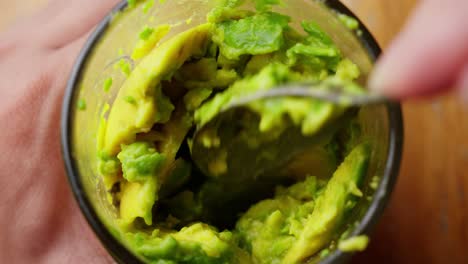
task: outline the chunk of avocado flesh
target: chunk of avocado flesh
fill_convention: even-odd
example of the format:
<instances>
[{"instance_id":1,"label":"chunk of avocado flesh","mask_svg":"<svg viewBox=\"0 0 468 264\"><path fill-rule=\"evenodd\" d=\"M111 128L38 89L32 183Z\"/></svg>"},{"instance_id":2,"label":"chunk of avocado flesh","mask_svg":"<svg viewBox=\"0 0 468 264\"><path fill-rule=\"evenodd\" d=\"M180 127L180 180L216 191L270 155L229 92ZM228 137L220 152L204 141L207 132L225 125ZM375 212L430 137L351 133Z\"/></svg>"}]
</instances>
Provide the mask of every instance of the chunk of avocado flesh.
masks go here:
<instances>
[{"instance_id":1,"label":"chunk of avocado flesh","mask_svg":"<svg viewBox=\"0 0 468 264\"><path fill-rule=\"evenodd\" d=\"M106 129L104 146L104 150L107 154L112 156L118 153L122 144L128 144L133 142L137 133L148 132L156 122L155 118L156 114L156 104L155 91L160 82L169 76L176 70L182 66L185 61L194 56L202 56L206 49L208 43L212 25L210 24L203 24L180 34L165 42L155 49L142 60L122 86L112 106L109 116ZM137 103L133 104L124 99L132 96Z\"/></svg>"},{"instance_id":2,"label":"chunk of avocado flesh","mask_svg":"<svg viewBox=\"0 0 468 264\"><path fill-rule=\"evenodd\" d=\"M328 183L324 192L317 200L316 206L312 214L305 223L305 227L299 238L293 245L281 263L288 264L299 263L309 257L316 253L322 248L328 244L335 234L336 230L339 225L346 210L346 206L347 202L360 192L358 188L366 173L370 156L370 144L364 143L354 148L344 161L338 168Z\"/></svg>"}]
</instances>

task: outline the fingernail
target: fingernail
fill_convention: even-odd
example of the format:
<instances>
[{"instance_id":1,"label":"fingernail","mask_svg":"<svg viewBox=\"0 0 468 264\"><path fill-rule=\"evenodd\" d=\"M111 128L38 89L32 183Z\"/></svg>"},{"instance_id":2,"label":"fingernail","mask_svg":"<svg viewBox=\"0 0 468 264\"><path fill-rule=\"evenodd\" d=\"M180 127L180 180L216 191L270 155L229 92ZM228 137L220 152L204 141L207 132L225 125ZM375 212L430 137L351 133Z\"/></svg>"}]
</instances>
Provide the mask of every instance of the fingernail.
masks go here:
<instances>
[{"instance_id":1,"label":"fingernail","mask_svg":"<svg viewBox=\"0 0 468 264\"><path fill-rule=\"evenodd\" d=\"M384 94L386 90L386 84L388 83L386 79L386 76L384 72L380 70L381 68L378 64L371 74L368 81L368 87L370 91L378 94Z\"/></svg>"}]
</instances>

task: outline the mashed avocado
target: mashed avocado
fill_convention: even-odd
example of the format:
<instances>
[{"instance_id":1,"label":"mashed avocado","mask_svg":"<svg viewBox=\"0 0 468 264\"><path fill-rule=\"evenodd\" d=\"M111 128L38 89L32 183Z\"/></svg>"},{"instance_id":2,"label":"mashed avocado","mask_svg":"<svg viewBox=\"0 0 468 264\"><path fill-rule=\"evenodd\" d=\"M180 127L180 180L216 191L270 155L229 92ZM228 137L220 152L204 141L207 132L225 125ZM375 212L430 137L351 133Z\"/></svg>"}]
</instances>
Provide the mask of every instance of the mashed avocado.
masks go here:
<instances>
[{"instance_id":1,"label":"mashed avocado","mask_svg":"<svg viewBox=\"0 0 468 264\"><path fill-rule=\"evenodd\" d=\"M120 88L107 118L102 114L98 137L98 170L112 198L111 202L119 209L119 225L132 250L148 263L256 263L302 263L322 250L339 237L339 231L343 226L343 220L362 196L360 189L369 164L371 146L361 140L359 124L355 120L356 110L319 101L294 98L280 98L251 103L246 110L257 119L245 119L245 127L239 129L239 134L253 146L262 141L272 141L290 126L296 126L306 137L319 133L325 125L335 122L338 129L319 144L299 155L282 170L260 181L253 176L225 179L226 163L230 158L221 148L216 133L207 133L203 140L205 145L219 152L218 159L212 163L212 175L202 175L191 162L191 149L193 130L211 120L228 103L243 96L291 82L321 80L345 84L353 92L364 92L354 82L360 75L358 67L343 55L330 38L314 21L302 21L300 32L292 28L289 17L272 11L272 7L280 2L275 0L254 0L256 12L244 10L238 7L242 1L230 0L209 14L206 22L159 43L172 26L146 27L140 32L132 57L138 63ZM353 247L343 240L340 246L347 248ZM105 89L112 85L111 78ZM139 3L132 1L131 8ZM344 122L340 117L350 117Z\"/></svg>"},{"instance_id":2,"label":"mashed avocado","mask_svg":"<svg viewBox=\"0 0 468 264\"><path fill-rule=\"evenodd\" d=\"M366 249L369 242L369 238L366 236L356 236L343 240L339 241L338 245L338 249L339 249L344 252L362 251Z\"/></svg>"}]
</instances>

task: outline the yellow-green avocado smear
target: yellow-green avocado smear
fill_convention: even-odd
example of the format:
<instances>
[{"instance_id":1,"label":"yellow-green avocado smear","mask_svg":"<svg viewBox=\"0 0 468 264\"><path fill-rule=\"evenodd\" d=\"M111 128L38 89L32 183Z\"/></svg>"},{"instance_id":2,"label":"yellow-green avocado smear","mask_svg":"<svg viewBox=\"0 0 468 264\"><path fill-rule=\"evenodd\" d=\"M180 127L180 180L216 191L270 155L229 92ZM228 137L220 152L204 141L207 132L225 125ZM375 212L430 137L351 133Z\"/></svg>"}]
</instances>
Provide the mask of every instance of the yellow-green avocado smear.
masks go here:
<instances>
[{"instance_id":1,"label":"yellow-green avocado smear","mask_svg":"<svg viewBox=\"0 0 468 264\"><path fill-rule=\"evenodd\" d=\"M256 12L243 10L238 6L242 1L230 1L225 6L216 8L210 13L205 24L198 25L158 43L171 30L168 25L143 30L133 55L137 65L122 85L112 105L102 114L98 137L98 170L109 193L111 203L118 208L120 229L131 250L146 262L162 264L189 263L197 264L238 263L282 263L286 264L303 263L326 248L339 237L345 219L362 195L361 190L370 158L371 145L360 139L360 127L356 120L356 109L306 99L284 98L252 103L247 109L259 119L256 135L246 133L246 139L252 144L264 140L272 140L288 126L297 126L305 136L313 136L325 126L345 116L346 120L337 125L337 129L319 144L299 155L267 182L260 182L256 179L239 179L234 187L227 179L201 174L191 161L191 143L194 129L208 122L228 103L243 96L291 82L321 80L344 83L352 92L363 92L354 82L360 75L358 67L343 55L327 34L314 21L302 21L300 31L292 29L290 17L272 11L271 7L281 1L269 0L254 0ZM223 160L230 159L227 155L220 155L220 161L214 169L223 172ZM207 135L206 144L219 145L216 135Z\"/></svg>"}]
</instances>

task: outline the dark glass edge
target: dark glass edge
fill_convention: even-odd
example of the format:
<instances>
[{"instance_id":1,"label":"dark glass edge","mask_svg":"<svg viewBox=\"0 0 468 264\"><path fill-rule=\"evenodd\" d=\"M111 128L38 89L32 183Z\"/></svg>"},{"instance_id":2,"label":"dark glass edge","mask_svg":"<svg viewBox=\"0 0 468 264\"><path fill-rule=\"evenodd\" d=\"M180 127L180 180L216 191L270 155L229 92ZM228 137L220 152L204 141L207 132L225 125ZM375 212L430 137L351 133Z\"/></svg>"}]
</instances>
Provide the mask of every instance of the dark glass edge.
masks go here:
<instances>
[{"instance_id":1,"label":"dark glass edge","mask_svg":"<svg viewBox=\"0 0 468 264\"><path fill-rule=\"evenodd\" d=\"M370 235L381 217L388 204L396 184L400 169L403 149L404 134L403 115L400 103L390 102L387 105L389 124L389 138L387 156L387 160L382 178L379 185L379 188L375 191L374 198L367 211L357 227L353 231L350 236L363 235ZM375 62L382 52L378 43L364 24L350 9L338 0L330 0L325 2L327 6L341 13L352 17L359 22L359 29L362 34L358 37L361 43L366 49ZM319 263L324 264L346 263L355 252L343 252L337 249Z\"/></svg>"},{"instance_id":2,"label":"dark glass edge","mask_svg":"<svg viewBox=\"0 0 468 264\"><path fill-rule=\"evenodd\" d=\"M71 116L73 104L73 99L76 95L75 85L81 76L82 67L94 46L105 32L112 18L113 14L127 7L127 1L123 0L117 5L108 16L103 19L89 38L77 58L73 67L67 84L63 103L61 119L61 137L62 155L66 169L68 181L77 202L87 221L103 245L118 263L143 263L135 256L114 237L101 222L84 191L80 180L81 178L76 167L76 163L72 156L71 143ZM403 136L403 118L400 103L387 103L390 130L389 139L388 159L383 177L375 195L381 194L379 198L373 200L363 219L351 235L369 234L380 218L390 198L398 176L402 156ZM338 0L328 0L325 5L343 14L349 15L359 21L359 28L362 33L358 38L375 61L381 53L381 49L372 35L359 18ZM320 262L324 264L344 263L352 254L337 250Z\"/></svg>"},{"instance_id":3,"label":"dark glass edge","mask_svg":"<svg viewBox=\"0 0 468 264\"><path fill-rule=\"evenodd\" d=\"M114 14L124 9L127 5L127 1L120 1L112 10L98 25L85 44L77 58L70 74L69 80L66 86L65 94L62 108L61 123L61 138L62 156L66 169L68 181L77 202L88 223L96 234L101 243L107 250L117 263L143 263L126 248L111 234L100 220L93 207L83 188L80 175L75 160L72 156L73 151L71 142L72 134L71 113L73 113L73 100L77 95L77 91L75 87L81 76L83 67L90 53L100 38L105 32Z\"/></svg>"}]
</instances>

